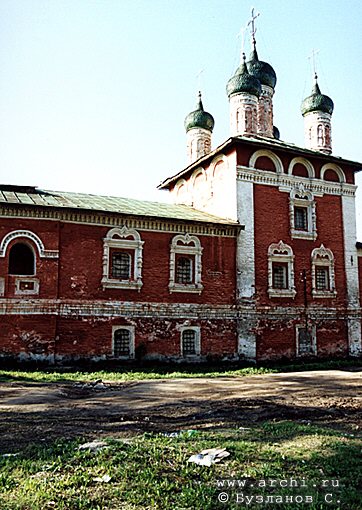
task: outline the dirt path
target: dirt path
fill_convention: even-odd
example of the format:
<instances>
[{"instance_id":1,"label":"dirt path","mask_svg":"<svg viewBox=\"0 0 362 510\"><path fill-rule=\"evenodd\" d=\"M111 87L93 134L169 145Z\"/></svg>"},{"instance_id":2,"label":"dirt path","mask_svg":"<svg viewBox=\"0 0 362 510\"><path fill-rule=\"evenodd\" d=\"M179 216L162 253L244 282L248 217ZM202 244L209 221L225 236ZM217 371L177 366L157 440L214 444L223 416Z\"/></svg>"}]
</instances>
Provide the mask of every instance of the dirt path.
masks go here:
<instances>
[{"instance_id":1,"label":"dirt path","mask_svg":"<svg viewBox=\"0 0 362 510\"><path fill-rule=\"evenodd\" d=\"M51 441L58 437L72 437L81 436L87 438L128 435L144 431L168 431L189 428L208 428L234 426L245 426L269 419L286 419L325 424L356 432L360 431L362 414L362 371L344 371L336 370L275 374L237 378L150 380L124 383L76 384L0 383L0 451L15 451L31 441Z\"/></svg>"}]
</instances>

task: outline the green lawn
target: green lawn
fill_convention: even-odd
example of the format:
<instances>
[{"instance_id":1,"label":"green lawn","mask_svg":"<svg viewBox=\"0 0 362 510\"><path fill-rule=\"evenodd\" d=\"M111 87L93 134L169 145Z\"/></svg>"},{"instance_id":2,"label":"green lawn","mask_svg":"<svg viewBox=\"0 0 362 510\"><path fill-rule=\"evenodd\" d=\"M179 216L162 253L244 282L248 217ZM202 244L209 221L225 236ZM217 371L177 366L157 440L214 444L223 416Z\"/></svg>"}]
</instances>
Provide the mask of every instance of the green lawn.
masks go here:
<instances>
[{"instance_id":1,"label":"green lawn","mask_svg":"<svg viewBox=\"0 0 362 510\"><path fill-rule=\"evenodd\" d=\"M50 445L33 444L16 456L0 457L0 510L43 510L50 509L65 510L172 509L213 510L218 508L237 509L245 508L324 509L361 510L361 444L354 436L316 427L289 422L263 423L248 429L232 429L213 431L201 431L194 434L183 433L175 438L157 434L144 434L128 440L107 440L108 446L96 453L76 449L82 440L69 441L65 438ZM232 454L219 464L208 467L187 463L189 456L203 449L223 446ZM248 487L239 489L217 487L217 480L231 479L247 480ZM270 480L295 480L304 487L270 487ZM218 495L225 491L230 498L227 504L218 503ZM93 480L104 475L111 476L109 483ZM302 497L304 502L307 495L313 499L311 504L298 503ZM244 504L236 503L236 497L244 499ZM281 498L284 504L271 504ZM269 503L260 504L262 498ZM263 479L268 486L263 487Z\"/></svg>"},{"instance_id":2,"label":"green lawn","mask_svg":"<svg viewBox=\"0 0 362 510\"><path fill-rule=\"evenodd\" d=\"M216 366L193 364L195 365L162 365L154 367L148 366L139 368L130 366L118 368L114 370L97 370L96 368L80 371L73 369L68 370L52 368L28 369L0 370L0 382L15 381L41 382L92 381L101 379L105 381L128 381L132 380L174 378L235 377L282 372L313 370L326 370L351 367L358 364L358 360L335 360L333 361L302 363L276 366L248 366L240 368L234 365L220 365Z\"/></svg>"}]
</instances>

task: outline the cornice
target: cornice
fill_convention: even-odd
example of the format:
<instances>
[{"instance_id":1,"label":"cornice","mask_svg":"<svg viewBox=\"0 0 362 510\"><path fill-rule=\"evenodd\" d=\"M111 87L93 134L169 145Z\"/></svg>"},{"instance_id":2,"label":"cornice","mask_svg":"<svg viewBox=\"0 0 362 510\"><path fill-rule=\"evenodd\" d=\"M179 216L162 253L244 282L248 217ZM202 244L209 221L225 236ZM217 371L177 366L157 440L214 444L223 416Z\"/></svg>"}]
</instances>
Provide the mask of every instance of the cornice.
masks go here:
<instances>
[{"instance_id":1,"label":"cornice","mask_svg":"<svg viewBox=\"0 0 362 510\"><path fill-rule=\"evenodd\" d=\"M7 218L38 219L36 220L59 221L69 223L82 224L95 226L118 227L125 227L145 231L172 233L185 233L210 236L236 237L240 227L237 225L221 225L208 223L202 224L188 220L173 221L172 219L155 219L146 217L142 218L134 218L129 216L98 214L97 213L65 211L47 208L6 206L2 204L0 207L0 217Z\"/></svg>"},{"instance_id":2,"label":"cornice","mask_svg":"<svg viewBox=\"0 0 362 510\"><path fill-rule=\"evenodd\" d=\"M277 173L264 170L260 170L238 165L237 168L237 180L242 181L251 182L255 184L259 184L278 187L280 191L290 192L295 187L302 182L306 190L312 191L315 196L322 196L325 194L344 196L355 196L357 186L352 184L329 182L314 178L307 178L281 173Z\"/></svg>"}]
</instances>

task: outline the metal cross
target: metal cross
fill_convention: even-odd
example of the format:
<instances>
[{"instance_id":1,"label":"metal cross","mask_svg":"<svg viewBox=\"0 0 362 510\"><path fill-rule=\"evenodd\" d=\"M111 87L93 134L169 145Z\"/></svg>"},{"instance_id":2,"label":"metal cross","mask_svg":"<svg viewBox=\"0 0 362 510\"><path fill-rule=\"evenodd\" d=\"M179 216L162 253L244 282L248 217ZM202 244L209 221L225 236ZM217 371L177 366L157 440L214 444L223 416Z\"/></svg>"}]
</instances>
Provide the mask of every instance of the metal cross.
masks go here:
<instances>
[{"instance_id":1,"label":"metal cross","mask_svg":"<svg viewBox=\"0 0 362 510\"><path fill-rule=\"evenodd\" d=\"M255 42L255 35L257 30L255 26L255 22L256 18L261 14L259 13L254 13L254 8L252 8L251 13L251 19L248 23L247 26L251 25L251 33L253 42Z\"/></svg>"},{"instance_id":2,"label":"metal cross","mask_svg":"<svg viewBox=\"0 0 362 510\"><path fill-rule=\"evenodd\" d=\"M204 69L202 69L197 73L196 77L198 81L198 89L200 92L201 88L201 76L204 71Z\"/></svg>"},{"instance_id":3,"label":"metal cross","mask_svg":"<svg viewBox=\"0 0 362 510\"><path fill-rule=\"evenodd\" d=\"M319 50L312 49L312 54L307 58L310 60L312 60L314 76L317 78L316 65L316 56L319 52Z\"/></svg>"}]
</instances>

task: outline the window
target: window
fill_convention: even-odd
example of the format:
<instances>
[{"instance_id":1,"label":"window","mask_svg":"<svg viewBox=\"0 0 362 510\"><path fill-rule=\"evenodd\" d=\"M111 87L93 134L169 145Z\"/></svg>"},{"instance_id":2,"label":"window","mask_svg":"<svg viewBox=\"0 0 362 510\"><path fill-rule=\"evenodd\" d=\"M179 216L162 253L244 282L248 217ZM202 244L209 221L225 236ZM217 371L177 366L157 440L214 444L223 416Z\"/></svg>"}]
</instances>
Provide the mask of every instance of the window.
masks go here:
<instances>
[{"instance_id":1,"label":"window","mask_svg":"<svg viewBox=\"0 0 362 510\"><path fill-rule=\"evenodd\" d=\"M296 350L297 356L311 356L316 355L317 351L316 338L316 329L314 325L296 325Z\"/></svg>"},{"instance_id":2,"label":"window","mask_svg":"<svg viewBox=\"0 0 362 510\"><path fill-rule=\"evenodd\" d=\"M327 267L319 266L321 267L316 267L315 273L316 283L316 290L319 291L325 291L325 290L329 291L329 268Z\"/></svg>"},{"instance_id":3,"label":"window","mask_svg":"<svg viewBox=\"0 0 362 510\"><path fill-rule=\"evenodd\" d=\"M109 231L103 241L103 273L102 282L103 288L136 289L140 291L142 287L142 265L143 261L142 256L143 246L144 242L141 239L140 235L135 229L128 229L125 225L123 228L114 228Z\"/></svg>"},{"instance_id":4,"label":"window","mask_svg":"<svg viewBox=\"0 0 362 510\"><path fill-rule=\"evenodd\" d=\"M290 225L291 237L310 240L314 240L317 238L316 219L316 205L312 193L305 190L304 184L300 183L297 187L291 191L290 198Z\"/></svg>"},{"instance_id":5,"label":"window","mask_svg":"<svg viewBox=\"0 0 362 510\"><path fill-rule=\"evenodd\" d=\"M115 358L128 359L133 359L135 350L134 347L134 326L124 326L120 327L115 325L112 332L113 336L113 355Z\"/></svg>"},{"instance_id":6,"label":"window","mask_svg":"<svg viewBox=\"0 0 362 510\"><path fill-rule=\"evenodd\" d=\"M294 219L295 229L298 230L308 231L308 209L305 207L295 207L294 210Z\"/></svg>"},{"instance_id":7,"label":"window","mask_svg":"<svg viewBox=\"0 0 362 510\"><path fill-rule=\"evenodd\" d=\"M336 296L335 283L334 260L333 252L329 249L326 249L322 243L321 247L313 250L311 255L312 271L312 295L317 298L328 298Z\"/></svg>"},{"instance_id":8,"label":"window","mask_svg":"<svg viewBox=\"0 0 362 510\"><path fill-rule=\"evenodd\" d=\"M294 298L296 293L294 285L294 257L292 248L282 241L278 242L280 243L270 244L268 251L268 293L269 297L289 297Z\"/></svg>"},{"instance_id":9,"label":"window","mask_svg":"<svg viewBox=\"0 0 362 510\"><path fill-rule=\"evenodd\" d=\"M170 271L169 292L177 292L202 293L203 287L201 282L202 266L202 248L198 237L187 235L178 235L173 238L171 243L170 258Z\"/></svg>"},{"instance_id":10,"label":"window","mask_svg":"<svg viewBox=\"0 0 362 510\"><path fill-rule=\"evenodd\" d=\"M127 279L131 278L131 255L128 253L113 252L112 255L112 278Z\"/></svg>"},{"instance_id":11,"label":"window","mask_svg":"<svg viewBox=\"0 0 362 510\"><path fill-rule=\"evenodd\" d=\"M200 356L200 327L183 327L181 330L181 355L185 357Z\"/></svg>"},{"instance_id":12,"label":"window","mask_svg":"<svg viewBox=\"0 0 362 510\"><path fill-rule=\"evenodd\" d=\"M181 284L191 284L193 281L193 260L190 258L182 257L178 257L176 263L176 283Z\"/></svg>"},{"instance_id":13,"label":"window","mask_svg":"<svg viewBox=\"0 0 362 510\"><path fill-rule=\"evenodd\" d=\"M273 288L276 289L287 289L288 287L288 278L287 271L288 269L287 264L277 263L278 262L273 262Z\"/></svg>"},{"instance_id":14,"label":"window","mask_svg":"<svg viewBox=\"0 0 362 510\"><path fill-rule=\"evenodd\" d=\"M35 258L34 253L32 249L29 245L22 243L17 243L11 247L9 254L9 274L12 275L31 276L35 274Z\"/></svg>"}]
</instances>

